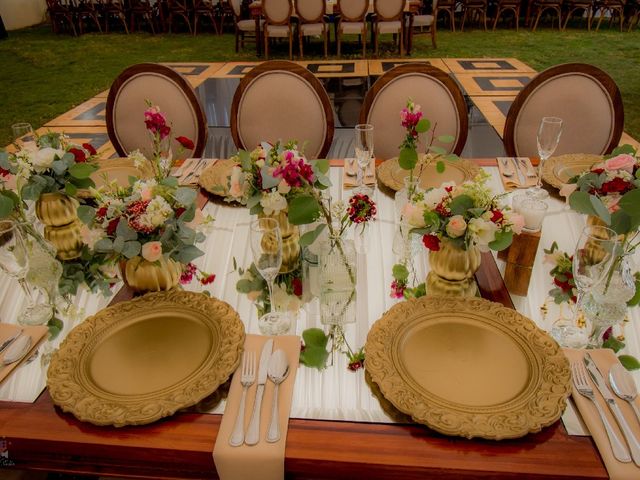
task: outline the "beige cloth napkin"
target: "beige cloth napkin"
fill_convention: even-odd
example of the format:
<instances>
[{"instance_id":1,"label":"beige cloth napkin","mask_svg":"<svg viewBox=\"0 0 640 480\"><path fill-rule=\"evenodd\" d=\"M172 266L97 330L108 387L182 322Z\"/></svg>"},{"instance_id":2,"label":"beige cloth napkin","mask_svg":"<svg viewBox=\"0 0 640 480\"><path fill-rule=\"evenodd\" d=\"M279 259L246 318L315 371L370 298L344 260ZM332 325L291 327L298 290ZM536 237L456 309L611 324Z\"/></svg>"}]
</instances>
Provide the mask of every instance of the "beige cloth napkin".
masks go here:
<instances>
[{"instance_id":1,"label":"beige cloth napkin","mask_svg":"<svg viewBox=\"0 0 640 480\"><path fill-rule=\"evenodd\" d=\"M611 479L636 480L640 478L640 468L633 463L621 463L614 458L605 430L595 407L591 401L579 394L573 386L572 397L580 413L594 440ZM608 374L610 367L619 361L611 349L596 349L588 351L592 358L605 378L609 387ZM640 425L630 405L625 401L616 397L616 402L622 411L627 421L637 438L640 438ZM613 415L595 385L591 382L597 401L604 411L620 438L625 439ZM582 361L585 351L583 350L563 349L565 354L570 361Z\"/></svg>"},{"instance_id":2,"label":"beige cloth napkin","mask_svg":"<svg viewBox=\"0 0 640 480\"><path fill-rule=\"evenodd\" d=\"M206 168L216 163L218 159L191 158L187 158L178 166L173 168L171 174L172 176L176 176L180 185L185 186L198 186L200 175Z\"/></svg>"},{"instance_id":3,"label":"beige cloth napkin","mask_svg":"<svg viewBox=\"0 0 640 480\"><path fill-rule=\"evenodd\" d=\"M355 159L348 158L344 160L343 177L343 187L346 188L357 187L357 179L358 165ZM364 174L364 184L370 186L376 184L375 165L375 160L372 160L369 164Z\"/></svg>"},{"instance_id":4,"label":"beige cloth napkin","mask_svg":"<svg viewBox=\"0 0 640 480\"><path fill-rule=\"evenodd\" d=\"M505 191L509 191L521 188L529 188L535 186L537 182L537 177L527 177L526 170L518 160L517 158L509 157L497 157L497 162L501 180L503 184ZM519 159L529 162L529 159L524 156ZM523 181L521 182L521 177Z\"/></svg>"},{"instance_id":5,"label":"beige cloth napkin","mask_svg":"<svg viewBox=\"0 0 640 480\"><path fill-rule=\"evenodd\" d=\"M260 439L258 445L234 447L229 445L229 440L237 416L242 390L240 379L242 367L237 368L232 380L225 410L217 437L213 452L213 457L220 480L245 480L256 478L263 480L282 480L284 476L284 459L289 416L296 373L299 361L300 345L300 336L278 336L272 337L256 335L246 335L245 351L254 351L258 365L263 345L270 338L274 339L273 351L280 349L285 351L290 367L288 378L280 385L279 396L279 406L281 437L279 441L274 443L267 443L265 439L271 417L272 402L275 385L267 379L262 404L260 420ZM248 390L245 407L245 433L252 413L257 385L255 382ZM260 366L256 366L256 377Z\"/></svg>"},{"instance_id":6,"label":"beige cloth napkin","mask_svg":"<svg viewBox=\"0 0 640 480\"><path fill-rule=\"evenodd\" d=\"M31 348L21 360L4 366L3 360L6 353L10 346L7 347L0 355L0 383L2 383L16 368L30 357L40 344L45 339L49 329L45 326L35 326L23 327L16 325L0 323L0 344L11 337L21 329L23 330L23 334L31 336Z\"/></svg>"}]
</instances>

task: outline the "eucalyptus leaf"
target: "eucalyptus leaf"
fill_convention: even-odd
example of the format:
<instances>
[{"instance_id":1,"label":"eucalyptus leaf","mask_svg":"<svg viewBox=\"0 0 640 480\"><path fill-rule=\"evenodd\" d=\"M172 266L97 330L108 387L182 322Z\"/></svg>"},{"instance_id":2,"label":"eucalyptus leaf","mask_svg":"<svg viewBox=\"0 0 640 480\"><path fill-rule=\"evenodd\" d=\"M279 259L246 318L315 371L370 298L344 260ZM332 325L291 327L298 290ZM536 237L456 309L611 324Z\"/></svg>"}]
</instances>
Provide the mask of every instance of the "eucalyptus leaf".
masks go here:
<instances>
[{"instance_id":1,"label":"eucalyptus leaf","mask_svg":"<svg viewBox=\"0 0 640 480\"><path fill-rule=\"evenodd\" d=\"M442 135L435 138L442 143L450 143L454 142L455 138L454 136L450 135Z\"/></svg>"},{"instance_id":2,"label":"eucalyptus leaf","mask_svg":"<svg viewBox=\"0 0 640 480\"><path fill-rule=\"evenodd\" d=\"M309 162L312 166L315 172L319 172L323 174L327 174L329 172L330 164L329 160L327 159L320 159L316 160L309 161Z\"/></svg>"},{"instance_id":3,"label":"eucalyptus leaf","mask_svg":"<svg viewBox=\"0 0 640 480\"><path fill-rule=\"evenodd\" d=\"M615 336L611 335L603 342L603 348L607 348L611 349L616 353L622 349L625 345L624 343L618 340Z\"/></svg>"},{"instance_id":4,"label":"eucalyptus leaf","mask_svg":"<svg viewBox=\"0 0 640 480\"><path fill-rule=\"evenodd\" d=\"M281 180L282 179L272 176L269 172L270 168L266 165L261 168L262 186L263 189L270 189L278 186Z\"/></svg>"},{"instance_id":5,"label":"eucalyptus leaf","mask_svg":"<svg viewBox=\"0 0 640 480\"><path fill-rule=\"evenodd\" d=\"M80 179L72 177L70 177L68 183L70 183L77 188L88 189L92 187L95 187L95 183L90 177L88 178Z\"/></svg>"},{"instance_id":6,"label":"eucalyptus leaf","mask_svg":"<svg viewBox=\"0 0 640 480\"><path fill-rule=\"evenodd\" d=\"M142 246L141 246L140 242L136 241L126 241L122 249L122 255L129 259L134 257L140 254Z\"/></svg>"},{"instance_id":7,"label":"eucalyptus leaf","mask_svg":"<svg viewBox=\"0 0 640 480\"><path fill-rule=\"evenodd\" d=\"M316 198L311 195L298 195L290 200L288 210L288 219L291 224L296 225L308 224L314 222L321 215L320 206Z\"/></svg>"},{"instance_id":8,"label":"eucalyptus leaf","mask_svg":"<svg viewBox=\"0 0 640 480\"><path fill-rule=\"evenodd\" d=\"M22 188L21 193L23 200L29 200L36 201L44 191L44 186L40 184L34 183L29 183Z\"/></svg>"},{"instance_id":9,"label":"eucalyptus leaf","mask_svg":"<svg viewBox=\"0 0 640 480\"><path fill-rule=\"evenodd\" d=\"M111 239L107 238L102 238L96 242L94 246L94 250L97 252L104 253L108 253L113 251L113 242Z\"/></svg>"},{"instance_id":10,"label":"eucalyptus leaf","mask_svg":"<svg viewBox=\"0 0 640 480\"><path fill-rule=\"evenodd\" d=\"M96 214L96 210L92 207L87 205L80 205L77 209L77 213L78 217L83 223L90 226L94 219Z\"/></svg>"},{"instance_id":11,"label":"eucalyptus leaf","mask_svg":"<svg viewBox=\"0 0 640 480\"><path fill-rule=\"evenodd\" d=\"M97 166L89 163L75 163L69 167L68 171L71 176L80 179L84 179L89 177L93 173L97 170Z\"/></svg>"},{"instance_id":12,"label":"eucalyptus leaf","mask_svg":"<svg viewBox=\"0 0 640 480\"><path fill-rule=\"evenodd\" d=\"M196 247L192 245L188 245L179 251L172 254L172 258L180 263L185 264L192 262L195 259L203 255L204 254L201 250Z\"/></svg>"},{"instance_id":13,"label":"eucalyptus leaf","mask_svg":"<svg viewBox=\"0 0 640 480\"><path fill-rule=\"evenodd\" d=\"M325 368L329 353L325 348L310 346L312 347L306 347L300 354L299 359L302 364L306 366L311 368L315 368L321 370Z\"/></svg>"},{"instance_id":14,"label":"eucalyptus leaf","mask_svg":"<svg viewBox=\"0 0 640 480\"><path fill-rule=\"evenodd\" d=\"M196 207L195 203L193 203L189 205L189 207L180 215L179 220L182 222L191 222L195 217Z\"/></svg>"},{"instance_id":15,"label":"eucalyptus leaf","mask_svg":"<svg viewBox=\"0 0 640 480\"><path fill-rule=\"evenodd\" d=\"M179 183L178 179L175 177L169 176L164 178L160 181L160 185L162 185L167 186L171 188L175 188L178 187Z\"/></svg>"},{"instance_id":16,"label":"eucalyptus leaf","mask_svg":"<svg viewBox=\"0 0 640 480\"><path fill-rule=\"evenodd\" d=\"M262 198L262 196L260 192L259 192L254 195L248 199L247 203L247 207L251 209L252 208L257 205L259 205Z\"/></svg>"},{"instance_id":17,"label":"eucalyptus leaf","mask_svg":"<svg viewBox=\"0 0 640 480\"><path fill-rule=\"evenodd\" d=\"M259 202L258 204L257 204L252 207L251 207L249 211L250 215L255 215L259 214L263 212L263 209Z\"/></svg>"},{"instance_id":18,"label":"eucalyptus leaf","mask_svg":"<svg viewBox=\"0 0 640 480\"><path fill-rule=\"evenodd\" d=\"M196 199L197 195L196 190L190 188L184 187L179 187L175 192L175 198L178 203L186 207L194 203Z\"/></svg>"},{"instance_id":19,"label":"eucalyptus leaf","mask_svg":"<svg viewBox=\"0 0 640 480\"><path fill-rule=\"evenodd\" d=\"M445 165L444 161L440 160L438 160L436 164L436 171L439 173L443 173L445 170Z\"/></svg>"},{"instance_id":20,"label":"eucalyptus leaf","mask_svg":"<svg viewBox=\"0 0 640 480\"><path fill-rule=\"evenodd\" d=\"M418 156L416 150L408 148L402 148L400 151L398 161L400 167L405 170L412 170L416 165L418 160Z\"/></svg>"},{"instance_id":21,"label":"eucalyptus leaf","mask_svg":"<svg viewBox=\"0 0 640 480\"><path fill-rule=\"evenodd\" d=\"M76 195L78 190L77 186L70 182L66 182L64 189L66 194L70 196L74 196Z\"/></svg>"},{"instance_id":22,"label":"eucalyptus leaf","mask_svg":"<svg viewBox=\"0 0 640 480\"><path fill-rule=\"evenodd\" d=\"M409 271L405 265L401 264L395 264L392 270L392 274L393 278L399 281L404 281L408 280L409 276Z\"/></svg>"},{"instance_id":23,"label":"eucalyptus leaf","mask_svg":"<svg viewBox=\"0 0 640 480\"><path fill-rule=\"evenodd\" d=\"M118 253L122 253L125 243L125 242L124 238L119 236L120 237L115 238L113 242L113 250Z\"/></svg>"},{"instance_id":24,"label":"eucalyptus leaf","mask_svg":"<svg viewBox=\"0 0 640 480\"><path fill-rule=\"evenodd\" d=\"M635 357L628 355L622 355L618 356L618 358L621 363L627 370L631 371L640 369L640 362Z\"/></svg>"},{"instance_id":25,"label":"eucalyptus leaf","mask_svg":"<svg viewBox=\"0 0 640 480\"><path fill-rule=\"evenodd\" d=\"M300 237L299 242L300 246L308 246L312 244L326 227L326 224L322 223L322 224L318 225L314 230L307 232Z\"/></svg>"},{"instance_id":26,"label":"eucalyptus leaf","mask_svg":"<svg viewBox=\"0 0 640 480\"><path fill-rule=\"evenodd\" d=\"M500 251L505 249L511 245L513 237L513 231L497 231L495 235L495 239L488 244L489 248L495 251Z\"/></svg>"},{"instance_id":27,"label":"eucalyptus leaf","mask_svg":"<svg viewBox=\"0 0 640 480\"><path fill-rule=\"evenodd\" d=\"M452 215L463 215L466 211L474 206L473 199L468 195L463 194L456 197L450 202L449 207Z\"/></svg>"},{"instance_id":28,"label":"eucalyptus leaf","mask_svg":"<svg viewBox=\"0 0 640 480\"><path fill-rule=\"evenodd\" d=\"M239 150L238 155L240 162L241 168L246 171L247 171L251 170L251 166L252 168L250 153L244 150Z\"/></svg>"},{"instance_id":29,"label":"eucalyptus leaf","mask_svg":"<svg viewBox=\"0 0 640 480\"><path fill-rule=\"evenodd\" d=\"M592 195L590 197L590 201L597 216L603 220L607 225L611 225L611 215L609 211L600 198Z\"/></svg>"},{"instance_id":30,"label":"eucalyptus leaf","mask_svg":"<svg viewBox=\"0 0 640 480\"><path fill-rule=\"evenodd\" d=\"M630 216L623 210L619 210L611 214L611 221L610 228L619 234L625 234L631 231L631 226L632 220Z\"/></svg>"},{"instance_id":31,"label":"eucalyptus leaf","mask_svg":"<svg viewBox=\"0 0 640 480\"><path fill-rule=\"evenodd\" d=\"M447 150L441 147L434 145L432 145L428 147L427 150L435 154L440 155L445 155L447 152Z\"/></svg>"},{"instance_id":32,"label":"eucalyptus leaf","mask_svg":"<svg viewBox=\"0 0 640 480\"><path fill-rule=\"evenodd\" d=\"M579 191L575 191L570 195L569 200L569 204L572 209L579 213L597 216L597 214L591 202L590 196L587 192Z\"/></svg>"},{"instance_id":33,"label":"eucalyptus leaf","mask_svg":"<svg viewBox=\"0 0 640 480\"><path fill-rule=\"evenodd\" d=\"M246 279L240 279L236 284L236 290L240 293L247 294L252 291L252 283L250 280Z\"/></svg>"},{"instance_id":34,"label":"eucalyptus leaf","mask_svg":"<svg viewBox=\"0 0 640 480\"><path fill-rule=\"evenodd\" d=\"M632 217L636 217L640 216L640 189L634 189L624 194L621 198L618 204L620 208Z\"/></svg>"},{"instance_id":35,"label":"eucalyptus leaf","mask_svg":"<svg viewBox=\"0 0 640 480\"><path fill-rule=\"evenodd\" d=\"M0 193L0 218L5 218L9 216L13 212L15 205L12 199L5 195Z\"/></svg>"},{"instance_id":36,"label":"eucalyptus leaf","mask_svg":"<svg viewBox=\"0 0 640 480\"><path fill-rule=\"evenodd\" d=\"M116 233L117 237L122 237L123 241L134 240L138 238L137 232L130 227L126 221L119 221L116 229Z\"/></svg>"},{"instance_id":37,"label":"eucalyptus leaf","mask_svg":"<svg viewBox=\"0 0 640 480\"><path fill-rule=\"evenodd\" d=\"M612 158L618 155L623 154L627 154L634 155L634 157L636 153L636 149L633 146L628 144L624 144L615 148L610 154L604 157L605 159Z\"/></svg>"},{"instance_id":38,"label":"eucalyptus leaf","mask_svg":"<svg viewBox=\"0 0 640 480\"><path fill-rule=\"evenodd\" d=\"M68 166L66 162L60 160L56 160L52 162L51 167L53 171L54 171L56 175L63 175L66 170L67 170Z\"/></svg>"},{"instance_id":39,"label":"eucalyptus leaf","mask_svg":"<svg viewBox=\"0 0 640 480\"><path fill-rule=\"evenodd\" d=\"M428 131L431 127L431 124L429 120L425 118L421 118L416 125L416 132L420 133L424 133Z\"/></svg>"},{"instance_id":40,"label":"eucalyptus leaf","mask_svg":"<svg viewBox=\"0 0 640 480\"><path fill-rule=\"evenodd\" d=\"M305 346L315 346L323 348L326 348L329 338L322 329L316 328L310 328L302 331L302 336Z\"/></svg>"}]
</instances>

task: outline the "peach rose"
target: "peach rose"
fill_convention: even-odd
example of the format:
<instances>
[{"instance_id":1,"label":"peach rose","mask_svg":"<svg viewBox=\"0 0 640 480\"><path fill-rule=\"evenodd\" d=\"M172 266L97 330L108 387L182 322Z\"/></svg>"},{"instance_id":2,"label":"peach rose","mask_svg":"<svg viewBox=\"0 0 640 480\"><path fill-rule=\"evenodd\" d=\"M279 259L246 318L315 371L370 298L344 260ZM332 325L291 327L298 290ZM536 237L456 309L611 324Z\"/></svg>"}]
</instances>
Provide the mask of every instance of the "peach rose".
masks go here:
<instances>
[{"instance_id":1,"label":"peach rose","mask_svg":"<svg viewBox=\"0 0 640 480\"><path fill-rule=\"evenodd\" d=\"M153 196L153 192L152 188L146 187L148 188L143 188L140 192L140 196L142 201L152 200Z\"/></svg>"},{"instance_id":2,"label":"peach rose","mask_svg":"<svg viewBox=\"0 0 640 480\"><path fill-rule=\"evenodd\" d=\"M570 183L568 184L563 184L559 192L560 195L568 199L571 194L577 189L577 184L575 183Z\"/></svg>"},{"instance_id":3,"label":"peach rose","mask_svg":"<svg viewBox=\"0 0 640 480\"><path fill-rule=\"evenodd\" d=\"M520 214L511 212L508 216L508 220L511 224L511 228L514 234L520 234L525 223L524 217Z\"/></svg>"},{"instance_id":4,"label":"peach rose","mask_svg":"<svg viewBox=\"0 0 640 480\"><path fill-rule=\"evenodd\" d=\"M462 236L465 232L467 228L467 224L462 215L455 215L450 218L448 223L446 227L446 232L450 237L455 238Z\"/></svg>"},{"instance_id":5,"label":"peach rose","mask_svg":"<svg viewBox=\"0 0 640 480\"><path fill-rule=\"evenodd\" d=\"M423 207L410 203L406 203L402 209L401 217L413 227L421 228L425 226L425 223L423 213Z\"/></svg>"},{"instance_id":6,"label":"peach rose","mask_svg":"<svg viewBox=\"0 0 640 480\"><path fill-rule=\"evenodd\" d=\"M244 180L242 172L240 166L234 166L230 178L230 183L229 194L234 197L238 198L243 196L244 192Z\"/></svg>"},{"instance_id":7,"label":"peach rose","mask_svg":"<svg viewBox=\"0 0 640 480\"><path fill-rule=\"evenodd\" d=\"M609 159L604 162L604 167L606 171L624 170L629 173L633 173L633 168L636 162L634 156L627 154L620 154L615 157Z\"/></svg>"},{"instance_id":8,"label":"peach rose","mask_svg":"<svg viewBox=\"0 0 640 480\"><path fill-rule=\"evenodd\" d=\"M153 241L145 243L142 247L142 257L146 260L150 262L154 262L159 260L162 256L162 244L158 241Z\"/></svg>"}]
</instances>

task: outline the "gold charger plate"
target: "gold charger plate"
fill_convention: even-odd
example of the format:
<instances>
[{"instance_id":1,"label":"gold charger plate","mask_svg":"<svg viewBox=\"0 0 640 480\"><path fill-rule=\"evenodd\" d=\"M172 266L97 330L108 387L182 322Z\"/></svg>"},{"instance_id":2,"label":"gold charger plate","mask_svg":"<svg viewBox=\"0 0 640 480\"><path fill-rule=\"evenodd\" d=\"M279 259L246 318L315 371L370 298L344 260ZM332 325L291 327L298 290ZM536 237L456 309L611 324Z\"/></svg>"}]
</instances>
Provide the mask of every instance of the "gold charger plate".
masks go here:
<instances>
[{"instance_id":1,"label":"gold charger plate","mask_svg":"<svg viewBox=\"0 0 640 480\"><path fill-rule=\"evenodd\" d=\"M179 409L193 405L215 391L237 368L244 343L244 327L237 313L227 303L198 293L173 290L151 294L112 306L89 318L71 331L51 360L47 384L53 402L79 419L98 425L120 426L146 424L173 414Z\"/></svg>"},{"instance_id":2,"label":"gold charger plate","mask_svg":"<svg viewBox=\"0 0 640 480\"><path fill-rule=\"evenodd\" d=\"M92 162L100 167L89 177L94 181L96 190L97 189L115 181L118 186L123 187L129 186L129 177L134 177L137 179L148 179L153 177L153 171L150 165L140 168L136 167L133 160L126 158L117 158L113 159L100 159ZM89 198L90 194L88 190L82 190L77 193L82 198Z\"/></svg>"},{"instance_id":3,"label":"gold charger plate","mask_svg":"<svg viewBox=\"0 0 640 480\"><path fill-rule=\"evenodd\" d=\"M420 177L420 185L423 189L440 187L441 183L454 181L458 185L466 181L471 180L480 172L480 167L472 161L460 159L455 161L445 160L445 170L441 173L437 173L435 163L424 168ZM400 167L397 158L392 158L381 163L377 168L377 176L381 183L394 191L398 191L404 188L404 178L408 176L409 172Z\"/></svg>"},{"instance_id":4,"label":"gold charger plate","mask_svg":"<svg viewBox=\"0 0 640 480\"><path fill-rule=\"evenodd\" d=\"M591 154L566 154L549 158L544 164L542 168L542 177L545 182L558 189L562 188L563 185L567 183L569 179L587 170L595 163L602 161L602 156Z\"/></svg>"},{"instance_id":5,"label":"gold charger plate","mask_svg":"<svg viewBox=\"0 0 640 480\"><path fill-rule=\"evenodd\" d=\"M211 193L218 196L226 196L228 193L228 179L231 174L231 170L236 163L233 159L224 159L216 162L212 165L208 167L200 174L199 181L199 185L206 190Z\"/></svg>"},{"instance_id":6,"label":"gold charger plate","mask_svg":"<svg viewBox=\"0 0 640 480\"><path fill-rule=\"evenodd\" d=\"M373 325L366 342L366 368L386 399L402 412L411 416L415 421L447 435L493 439L517 438L538 431L559 419L566 407L566 399L571 392L569 364L557 343L531 321L515 311L482 299L463 299L440 297L424 297L396 304Z\"/></svg>"}]
</instances>

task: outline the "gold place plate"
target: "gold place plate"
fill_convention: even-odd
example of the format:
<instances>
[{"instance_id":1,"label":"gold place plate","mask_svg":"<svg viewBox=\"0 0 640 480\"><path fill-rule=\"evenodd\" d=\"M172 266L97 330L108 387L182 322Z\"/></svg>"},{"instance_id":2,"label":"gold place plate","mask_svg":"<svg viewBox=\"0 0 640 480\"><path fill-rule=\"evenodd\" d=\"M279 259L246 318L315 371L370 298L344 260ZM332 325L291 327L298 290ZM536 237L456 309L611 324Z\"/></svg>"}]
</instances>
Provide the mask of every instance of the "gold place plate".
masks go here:
<instances>
[{"instance_id":1,"label":"gold place plate","mask_svg":"<svg viewBox=\"0 0 640 480\"><path fill-rule=\"evenodd\" d=\"M238 365L244 342L244 327L237 313L227 303L198 293L173 290L168 292L153 293L127 302L122 302L99 312L72 330L52 359L48 372L48 388L53 402L79 419L98 425L120 426L146 424L173 414L179 409L193 405L212 393L227 380Z\"/></svg>"},{"instance_id":2,"label":"gold place plate","mask_svg":"<svg viewBox=\"0 0 640 480\"><path fill-rule=\"evenodd\" d=\"M542 177L545 182L559 189L573 177L586 171L594 164L602 161L602 156L591 154L567 154L549 158L544 164L542 168Z\"/></svg>"},{"instance_id":3,"label":"gold place plate","mask_svg":"<svg viewBox=\"0 0 640 480\"><path fill-rule=\"evenodd\" d=\"M458 185L466 181L471 180L479 173L480 167L472 161L460 159L455 161L445 160L445 170L441 173L437 173L435 163L424 168L420 177L420 185L423 189L440 187L443 182L454 182ZM408 176L409 172L401 168L397 158L392 158L381 163L377 168L377 176L381 183L394 191L398 191L404 188L404 178Z\"/></svg>"},{"instance_id":4,"label":"gold place plate","mask_svg":"<svg viewBox=\"0 0 640 480\"><path fill-rule=\"evenodd\" d=\"M228 193L228 180L232 169L236 163L233 159L226 159L224 160L220 160L208 167L200 174L199 181L200 186L212 194L219 196L226 196Z\"/></svg>"},{"instance_id":5,"label":"gold place plate","mask_svg":"<svg viewBox=\"0 0 640 480\"><path fill-rule=\"evenodd\" d=\"M482 299L463 299L439 297L424 297L396 304L374 324L368 335L365 349L367 353L366 368L386 399L416 421L444 434L469 438L478 437L496 440L521 437L530 432L536 432L558 420L564 411L570 390L570 372L568 362L557 343L531 321L515 311Z\"/></svg>"},{"instance_id":6,"label":"gold place plate","mask_svg":"<svg viewBox=\"0 0 640 480\"><path fill-rule=\"evenodd\" d=\"M93 162L100 168L89 177L94 181L96 190L97 189L114 182L120 187L125 187L129 186L129 177L134 177L137 179L148 179L153 177L153 171L150 165L140 168L136 167L133 160L126 158L117 158L113 159L100 159ZM77 193L82 198L88 198L91 196L88 190L82 190Z\"/></svg>"}]
</instances>

